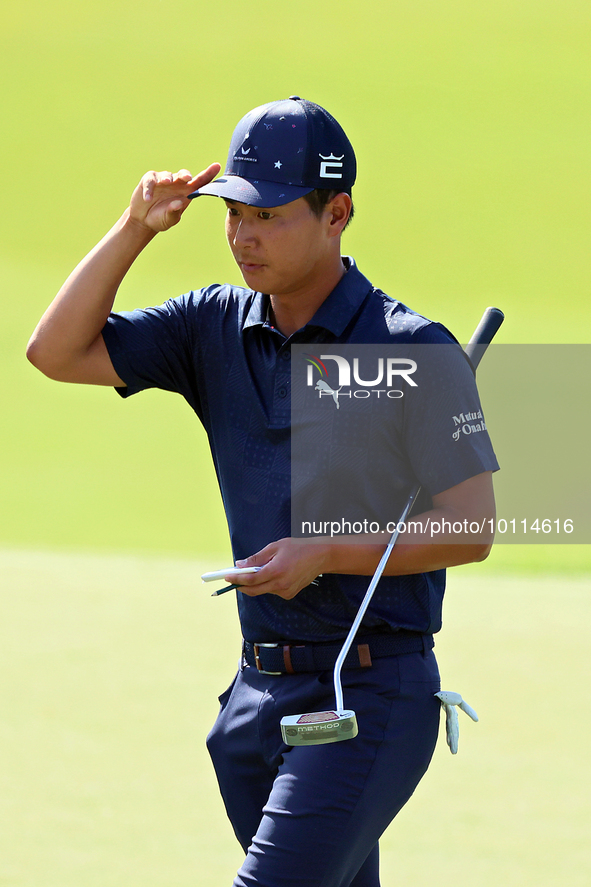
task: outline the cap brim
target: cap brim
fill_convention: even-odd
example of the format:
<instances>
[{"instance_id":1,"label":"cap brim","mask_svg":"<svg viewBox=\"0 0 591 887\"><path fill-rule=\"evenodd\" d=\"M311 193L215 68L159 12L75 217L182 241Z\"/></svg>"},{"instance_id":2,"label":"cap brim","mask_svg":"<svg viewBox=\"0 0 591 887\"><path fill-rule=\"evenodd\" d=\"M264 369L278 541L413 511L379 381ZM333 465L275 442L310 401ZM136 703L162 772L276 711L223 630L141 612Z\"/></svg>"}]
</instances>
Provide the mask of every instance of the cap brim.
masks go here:
<instances>
[{"instance_id":1,"label":"cap brim","mask_svg":"<svg viewBox=\"0 0 591 887\"><path fill-rule=\"evenodd\" d=\"M215 196L255 206L266 207L280 206L291 202L309 193L315 189L281 184L259 180L248 180L238 176L228 175L223 176L188 195L189 199L204 195Z\"/></svg>"}]
</instances>

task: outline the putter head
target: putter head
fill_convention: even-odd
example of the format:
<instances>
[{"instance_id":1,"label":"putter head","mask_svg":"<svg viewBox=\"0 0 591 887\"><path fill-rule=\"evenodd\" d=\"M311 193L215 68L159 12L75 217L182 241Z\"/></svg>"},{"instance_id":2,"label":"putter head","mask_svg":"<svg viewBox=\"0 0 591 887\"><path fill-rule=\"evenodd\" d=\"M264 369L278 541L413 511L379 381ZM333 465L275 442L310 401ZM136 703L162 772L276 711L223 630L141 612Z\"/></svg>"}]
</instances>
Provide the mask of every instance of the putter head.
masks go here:
<instances>
[{"instance_id":1,"label":"putter head","mask_svg":"<svg viewBox=\"0 0 591 887\"><path fill-rule=\"evenodd\" d=\"M339 711L327 711L287 716L281 719L281 730L283 739L286 744L292 746L326 744L353 738L358 734L358 728L355 712L351 710L343 710Z\"/></svg>"}]
</instances>

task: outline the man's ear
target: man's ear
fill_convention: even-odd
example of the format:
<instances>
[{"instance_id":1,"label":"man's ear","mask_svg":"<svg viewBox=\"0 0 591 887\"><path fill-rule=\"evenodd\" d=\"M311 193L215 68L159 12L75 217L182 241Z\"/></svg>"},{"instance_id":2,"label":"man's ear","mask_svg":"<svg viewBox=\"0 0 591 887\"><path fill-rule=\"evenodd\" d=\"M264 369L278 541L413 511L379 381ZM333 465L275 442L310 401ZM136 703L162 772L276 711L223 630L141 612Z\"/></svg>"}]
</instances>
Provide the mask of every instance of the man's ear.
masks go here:
<instances>
[{"instance_id":1,"label":"man's ear","mask_svg":"<svg viewBox=\"0 0 591 887\"><path fill-rule=\"evenodd\" d=\"M329 230L329 236L339 236L342 232L350 216L352 204L352 200L349 194L342 192L334 197L326 206L326 213L328 214Z\"/></svg>"}]
</instances>

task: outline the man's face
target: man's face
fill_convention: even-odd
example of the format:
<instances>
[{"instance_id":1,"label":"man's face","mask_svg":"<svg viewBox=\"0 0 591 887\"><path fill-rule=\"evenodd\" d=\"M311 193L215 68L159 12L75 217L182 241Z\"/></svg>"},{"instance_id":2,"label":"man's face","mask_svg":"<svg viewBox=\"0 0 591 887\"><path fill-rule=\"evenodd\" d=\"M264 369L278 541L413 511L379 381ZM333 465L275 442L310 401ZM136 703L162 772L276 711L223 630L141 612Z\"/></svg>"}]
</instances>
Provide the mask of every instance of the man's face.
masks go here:
<instances>
[{"instance_id":1,"label":"man's face","mask_svg":"<svg viewBox=\"0 0 591 887\"><path fill-rule=\"evenodd\" d=\"M231 250L248 287L254 290L274 295L295 295L304 291L324 273L330 250L334 245L333 238L328 236L326 220L313 214L305 199L301 198L279 207L261 208L227 200L226 233Z\"/></svg>"}]
</instances>

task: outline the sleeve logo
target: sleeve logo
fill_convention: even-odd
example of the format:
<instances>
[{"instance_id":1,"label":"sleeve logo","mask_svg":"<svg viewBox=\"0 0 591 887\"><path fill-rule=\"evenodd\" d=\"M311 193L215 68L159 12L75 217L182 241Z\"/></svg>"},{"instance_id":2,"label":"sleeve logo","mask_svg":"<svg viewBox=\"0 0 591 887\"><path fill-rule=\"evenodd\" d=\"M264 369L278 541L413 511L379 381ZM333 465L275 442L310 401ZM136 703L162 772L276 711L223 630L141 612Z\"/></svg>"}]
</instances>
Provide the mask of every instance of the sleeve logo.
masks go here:
<instances>
[{"instance_id":1,"label":"sleeve logo","mask_svg":"<svg viewBox=\"0 0 591 887\"><path fill-rule=\"evenodd\" d=\"M460 413L459 416L452 416L455 429L452 435L454 441L459 440L462 434L467 435L487 430L487 427L480 409L476 412L472 412Z\"/></svg>"}]
</instances>

